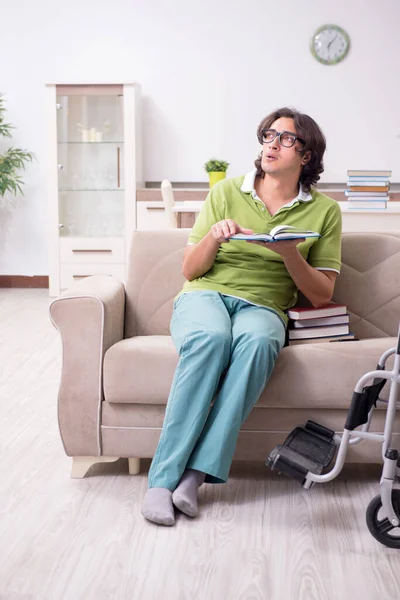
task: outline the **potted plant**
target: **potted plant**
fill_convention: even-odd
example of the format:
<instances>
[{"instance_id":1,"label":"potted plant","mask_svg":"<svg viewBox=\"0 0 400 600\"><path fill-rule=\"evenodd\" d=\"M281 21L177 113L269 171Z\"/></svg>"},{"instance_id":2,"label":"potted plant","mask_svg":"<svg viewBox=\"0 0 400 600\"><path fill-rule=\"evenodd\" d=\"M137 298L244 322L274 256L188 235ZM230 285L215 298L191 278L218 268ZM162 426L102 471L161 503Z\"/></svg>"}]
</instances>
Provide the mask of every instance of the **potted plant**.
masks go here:
<instances>
[{"instance_id":1,"label":"potted plant","mask_svg":"<svg viewBox=\"0 0 400 600\"><path fill-rule=\"evenodd\" d=\"M22 186L24 183L20 175L20 171L25 169L26 163L33 161L34 154L25 150L11 147L4 154L0 154L0 208L9 208L13 205L10 195L23 194ZM4 122L5 114L4 98L0 93L0 136L7 138L11 138L14 127L10 124Z\"/></svg>"},{"instance_id":2,"label":"potted plant","mask_svg":"<svg viewBox=\"0 0 400 600\"><path fill-rule=\"evenodd\" d=\"M226 173L229 163L222 160L210 159L205 163L204 168L206 172L207 172L209 176L210 188L216 183L226 177Z\"/></svg>"}]
</instances>

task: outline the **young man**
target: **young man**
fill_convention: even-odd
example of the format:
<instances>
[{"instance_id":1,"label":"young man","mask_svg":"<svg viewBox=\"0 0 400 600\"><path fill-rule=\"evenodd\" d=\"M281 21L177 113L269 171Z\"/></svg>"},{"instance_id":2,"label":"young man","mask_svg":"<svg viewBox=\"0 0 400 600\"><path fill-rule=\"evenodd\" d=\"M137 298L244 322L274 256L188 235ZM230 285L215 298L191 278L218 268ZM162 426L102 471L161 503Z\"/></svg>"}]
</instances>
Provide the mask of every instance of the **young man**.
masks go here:
<instances>
[{"instance_id":1,"label":"young man","mask_svg":"<svg viewBox=\"0 0 400 600\"><path fill-rule=\"evenodd\" d=\"M141 512L148 520L165 525L174 525L174 506L191 517L197 516L197 492L203 482L222 483L227 481L239 430L257 401L271 373L277 357L285 342L286 310L296 304L298 289L317 307L328 303L332 296L336 276L340 269L341 213L338 203L312 188L323 169L323 156L326 145L323 134L313 118L284 107L267 116L259 125L257 135L263 150L255 162L256 169L243 177L222 181L213 187L191 232L184 257L183 272L187 280L175 301L170 332L180 357L169 396L161 437L149 472L149 486ZM235 233L265 232L280 224L291 225L319 232L321 237L268 243L228 240Z\"/></svg>"}]
</instances>

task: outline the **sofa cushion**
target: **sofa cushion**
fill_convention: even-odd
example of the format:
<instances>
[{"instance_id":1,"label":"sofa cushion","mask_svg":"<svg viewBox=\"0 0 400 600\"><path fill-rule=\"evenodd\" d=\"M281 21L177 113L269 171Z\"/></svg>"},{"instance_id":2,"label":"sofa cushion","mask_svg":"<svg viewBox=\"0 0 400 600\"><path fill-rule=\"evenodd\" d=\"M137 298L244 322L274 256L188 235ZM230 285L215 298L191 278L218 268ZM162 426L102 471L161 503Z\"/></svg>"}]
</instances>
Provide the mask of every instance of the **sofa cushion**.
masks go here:
<instances>
[{"instance_id":1,"label":"sofa cushion","mask_svg":"<svg viewBox=\"0 0 400 600\"><path fill-rule=\"evenodd\" d=\"M134 231L132 237L129 265L127 276L126 291L125 337L151 335L169 335L171 318L174 298L182 288L185 279L182 273L182 267L184 251L187 244L190 229L171 229L173 230L158 231L151 235L146 231Z\"/></svg>"},{"instance_id":2,"label":"sofa cushion","mask_svg":"<svg viewBox=\"0 0 400 600\"><path fill-rule=\"evenodd\" d=\"M397 231L387 233L344 233L342 239L342 267L341 272L336 281L333 299L335 303L347 305L350 316L350 330L360 338L376 338L397 335L400 311L400 235Z\"/></svg>"},{"instance_id":3,"label":"sofa cushion","mask_svg":"<svg viewBox=\"0 0 400 600\"><path fill-rule=\"evenodd\" d=\"M117 343L108 350L104 358L104 396L106 401L120 403L166 404L174 373L178 360L177 352L170 336L156 335L152 336L138 336L123 340Z\"/></svg>"},{"instance_id":4,"label":"sofa cushion","mask_svg":"<svg viewBox=\"0 0 400 600\"><path fill-rule=\"evenodd\" d=\"M320 343L291 346L284 348L279 355L272 375L256 406L279 408L287 407L316 408L348 408L351 398L356 381L367 371L374 370L381 355L388 349L396 345L396 338L387 337L356 341L336 343ZM170 336L137 336L117 343L107 351L104 361L104 395L106 401L116 403L166 404L178 358L177 353ZM381 396L387 398L388 385L386 385Z\"/></svg>"},{"instance_id":5,"label":"sofa cushion","mask_svg":"<svg viewBox=\"0 0 400 600\"><path fill-rule=\"evenodd\" d=\"M400 307L400 232L378 233L344 233L342 237L342 270L336 281L333 301L347 306L350 317L350 329L360 338L366 339L397 335ZM148 231L137 231L133 232L126 288L126 301L125 338L140 335L169 335L169 330L174 298L181 289L185 280L181 271L184 250L190 230L184 229L157 231L151 236Z\"/></svg>"}]
</instances>

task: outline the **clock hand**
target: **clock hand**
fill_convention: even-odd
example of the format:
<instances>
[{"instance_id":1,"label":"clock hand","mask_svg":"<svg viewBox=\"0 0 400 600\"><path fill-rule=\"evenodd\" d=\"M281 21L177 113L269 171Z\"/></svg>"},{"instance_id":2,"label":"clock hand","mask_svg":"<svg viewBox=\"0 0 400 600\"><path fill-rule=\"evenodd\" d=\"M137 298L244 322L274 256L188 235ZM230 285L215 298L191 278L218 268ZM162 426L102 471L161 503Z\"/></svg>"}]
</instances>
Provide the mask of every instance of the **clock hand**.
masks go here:
<instances>
[{"instance_id":1,"label":"clock hand","mask_svg":"<svg viewBox=\"0 0 400 600\"><path fill-rule=\"evenodd\" d=\"M337 35L336 33L333 39L332 39L328 45L328 50L329 50L331 45L336 38L337 36Z\"/></svg>"}]
</instances>

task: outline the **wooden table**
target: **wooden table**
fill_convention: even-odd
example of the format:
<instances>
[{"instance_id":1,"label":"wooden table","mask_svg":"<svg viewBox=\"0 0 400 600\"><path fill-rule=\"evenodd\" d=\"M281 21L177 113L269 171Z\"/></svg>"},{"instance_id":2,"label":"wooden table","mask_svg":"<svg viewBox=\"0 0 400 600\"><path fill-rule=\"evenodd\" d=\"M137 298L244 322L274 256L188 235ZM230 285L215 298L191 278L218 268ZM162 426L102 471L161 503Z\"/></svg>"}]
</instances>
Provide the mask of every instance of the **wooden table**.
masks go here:
<instances>
[{"instance_id":1,"label":"wooden table","mask_svg":"<svg viewBox=\"0 0 400 600\"><path fill-rule=\"evenodd\" d=\"M177 224L178 228L189 228L193 227L195 221L205 201L185 201L183 202L176 202L172 210L177 214Z\"/></svg>"},{"instance_id":2,"label":"wooden table","mask_svg":"<svg viewBox=\"0 0 400 600\"><path fill-rule=\"evenodd\" d=\"M349 210L347 206L347 199L342 190L323 189L319 190L337 201L342 208L343 222L343 231L400 231L400 191L396 183L396 190L390 190L390 201L387 210L383 211ZM191 228L194 223L208 193L209 189L178 188L174 189L175 206L173 210L177 213L177 223L179 228ZM161 198L161 190L157 188L142 188L137 191L137 200L140 204L145 203L149 206L154 205L161 205L158 210L162 210Z\"/></svg>"},{"instance_id":3,"label":"wooden table","mask_svg":"<svg viewBox=\"0 0 400 600\"><path fill-rule=\"evenodd\" d=\"M400 202L395 202L391 201L386 210L352 210L347 208L347 202L337 202L342 209L343 231L400 231ZM203 203L204 202L185 202L181 203L177 203L173 209L177 214L177 220L178 228L192 228L195 221Z\"/></svg>"}]
</instances>

